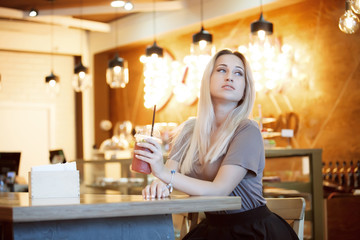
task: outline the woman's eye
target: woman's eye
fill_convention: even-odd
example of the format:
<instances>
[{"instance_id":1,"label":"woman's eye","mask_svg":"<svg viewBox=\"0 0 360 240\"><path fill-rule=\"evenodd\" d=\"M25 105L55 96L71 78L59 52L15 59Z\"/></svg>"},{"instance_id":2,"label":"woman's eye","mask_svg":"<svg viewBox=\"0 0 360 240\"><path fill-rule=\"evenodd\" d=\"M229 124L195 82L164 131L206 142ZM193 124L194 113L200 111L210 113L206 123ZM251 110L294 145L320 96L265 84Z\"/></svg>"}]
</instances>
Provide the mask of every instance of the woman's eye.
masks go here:
<instances>
[{"instance_id":1,"label":"woman's eye","mask_svg":"<svg viewBox=\"0 0 360 240\"><path fill-rule=\"evenodd\" d=\"M239 76L243 76L243 72L237 71L239 72L235 72L235 74Z\"/></svg>"},{"instance_id":2,"label":"woman's eye","mask_svg":"<svg viewBox=\"0 0 360 240\"><path fill-rule=\"evenodd\" d=\"M219 72L223 73L227 71L224 69L218 69L218 73Z\"/></svg>"}]
</instances>

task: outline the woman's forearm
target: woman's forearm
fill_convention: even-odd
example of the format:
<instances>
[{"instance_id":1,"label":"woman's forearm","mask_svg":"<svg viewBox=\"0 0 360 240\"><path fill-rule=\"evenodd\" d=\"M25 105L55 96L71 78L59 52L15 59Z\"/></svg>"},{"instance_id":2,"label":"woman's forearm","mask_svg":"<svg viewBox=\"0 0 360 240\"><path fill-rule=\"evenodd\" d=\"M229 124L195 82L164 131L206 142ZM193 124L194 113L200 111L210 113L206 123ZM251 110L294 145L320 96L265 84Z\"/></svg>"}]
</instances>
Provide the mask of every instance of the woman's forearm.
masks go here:
<instances>
[{"instance_id":1,"label":"woman's forearm","mask_svg":"<svg viewBox=\"0 0 360 240\"><path fill-rule=\"evenodd\" d=\"M178 190L190 195L215 195L219 196L224 195L229 195L236 186L246 174L246 170L242 167L231 165L224 166L220 168L217 175L213 181L209 181L201 180L184 175L178 172L177 162L170 160L166 163L165 171L163 171L161 175L156 176L161 180L167 184L171 181L171 169L177 170L173 177L172 182L173 187Z\"/></svg>"}]
</instances>

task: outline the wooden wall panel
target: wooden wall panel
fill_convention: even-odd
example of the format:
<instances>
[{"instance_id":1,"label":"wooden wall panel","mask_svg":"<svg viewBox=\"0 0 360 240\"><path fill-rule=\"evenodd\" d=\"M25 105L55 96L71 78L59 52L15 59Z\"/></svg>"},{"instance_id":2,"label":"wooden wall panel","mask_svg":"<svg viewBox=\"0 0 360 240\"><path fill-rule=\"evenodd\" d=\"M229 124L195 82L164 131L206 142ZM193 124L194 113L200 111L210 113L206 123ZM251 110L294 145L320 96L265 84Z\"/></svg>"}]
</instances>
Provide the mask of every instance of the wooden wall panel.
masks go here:
<instances>
[{"instance_id":1,"label":"wooden wall panel","mask_svg":"<svg viewBox=\"0 0 360 240\"><path fill-rule=\"evenodd\" d=\"M291 45L296 52L297 60L296 66L302 77L288 79L282 91L257 94L256 106L261 103L264 116L271 116L282 119L291 112L295 112L300 119L298 132L291 142L293 147L302 148L323 148L323 161L357 161L360 157L360 129L357 122L360 117L360 65L360 31L353 35L348 35L341 32L338 27L338 19L344 12L344 1L332 0L311 1L307 0L290 6L270 11L264 13L265 18L274 23L274 34L284 43ZM111 91L111 102L108 107L112 121L121 121L130 119L134 124L147 124L151 122L151 110L146 110L143 106L143 88L142 65L139 61L139 57L145 52L146 44L142 43L119 48L120 55L128 59L130 71L130 82L126 88L121 90ZM250 23L258 19L259 15L243 18L240 13L238 18L225 24L205 26L207 30L213 34L216 48L236 48L241 45L249 42ZM188 30L158 37L158 44L169 51L179 62L188 54L193 34L201 28L194 26ZM173 97L164 108L157 113L156 122L175 122L179 123L196 114L197 103L191 106L180 105ZM287 144L284 139L276 138L278 146L283 146ZM254 116L258 115L257 106L253 112Z\"/></svg>"}]
</instances>

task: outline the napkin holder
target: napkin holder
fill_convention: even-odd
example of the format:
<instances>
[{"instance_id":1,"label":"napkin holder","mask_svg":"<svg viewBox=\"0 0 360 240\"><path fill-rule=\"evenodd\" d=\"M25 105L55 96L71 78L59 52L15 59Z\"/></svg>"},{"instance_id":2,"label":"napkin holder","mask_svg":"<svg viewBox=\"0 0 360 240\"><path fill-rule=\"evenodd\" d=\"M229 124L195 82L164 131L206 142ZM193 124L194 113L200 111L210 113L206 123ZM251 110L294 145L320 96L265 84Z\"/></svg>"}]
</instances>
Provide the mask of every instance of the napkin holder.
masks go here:
<instances>
[{"instance_id":1,"label":"napkin holder","mask_svg":"<svg viewBox=\"0 0 360 240\"><path fill-rule=\"evenodd\" d=\"M38 198L70 198L79 197L80 195L79 170L74 170L72 171L33 171L29 172L29 197L33 199Z\"/></svg>"}]
</instances>

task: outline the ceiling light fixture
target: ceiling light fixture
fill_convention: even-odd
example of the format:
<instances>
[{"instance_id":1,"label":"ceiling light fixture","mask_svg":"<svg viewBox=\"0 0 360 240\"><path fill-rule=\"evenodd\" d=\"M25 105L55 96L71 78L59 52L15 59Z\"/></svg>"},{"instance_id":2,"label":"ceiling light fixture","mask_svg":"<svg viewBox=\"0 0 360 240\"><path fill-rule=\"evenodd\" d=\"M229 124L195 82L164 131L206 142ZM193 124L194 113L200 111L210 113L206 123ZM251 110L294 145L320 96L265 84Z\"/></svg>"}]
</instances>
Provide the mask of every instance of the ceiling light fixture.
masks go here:
<instances>
[{"instance_id":1,"label":"ceiling light fixture","mask_svg":"<svg viewBox=\"0 0 360 240\"><path fill-rule=\"evenodd\" d=\"M126 85L129 81L129 72L128 68L127 61L122 58L118 56L118 53L116 53L113 59L111 59L108 63L108 67L106 73L106 81L110 88L125 88ZM115 20L115 45L117 45L118 32L117 31L117 21L119 20ZM117 7L116 10L115 14L117 14Z\"/></svg>"},{"instance_id":2,"label":"ceiling light fixture","mask_svg":"<svg viewBox=\"0 0 360 240\"><path fill-rule=\"evenodd\" d=\"M174 84L174 90L173 90L176 100L181 103L188 105L190 105L194 103L200 95L200 88L202 76L208 62L210 61L211 57L215 52L215 46L211 43L213 43L213 35L204 29L203 22L203 0L200 0L200 12L201 28L200 32L195 33L192 37L193 40L190 49L190 55L185 56L183 61L185 64L185 69L183 72L182 77L177 79L173 80Z\"/></svg>"},{"instance_id":3,"label":"ceiling light fixture","mask_svg":"<svg viewBox=\"0 0 360 240\"><path fill-rule=\"evenodd\" d=\"M112 88L125 88L126 85L129 81L129 75L128 71L127 62L122 58L118 56L118 53L116 53L114 58L113 59L109 61L107 70L106 74L106 78L108 85Z\"/></svg>"},{"instance_id":4,"label":"ceiling light fixture","mask_svg":"<svg viewBox=\"0 0 360 240\"><path fill-rule=\"evenodd\" d=\"M346 0L345 3L345 13L340 17L338 25L341 31L347 34L352 34L356 32L359 28L360 27L359 18L355 15L351 9L352 9L352 5L357 11L356 6L360 6L359 5L359 3L352 3L352 1L348 0Z\"/></svg>"},{"instance_id":5,"label":"ceiling light fixture","mask_svg":"<svg viewBox=\"0 0 360 240\"><path fill-rule=\"evenodd\" d=\"M273 34L273 24L270 22L265 20L263 16L262 0L260 2L260 10L261 12L260 17L258 20L251 23L251 34L258 37L261 41L265 40L265 37Z\"/></svg>"},{"instance_id":6,"label":"ceiling light fixture","mask_svg":"<svg viewBox=\"0 0 360 240\"><path fill-rule=\"evenodd\" d=\"M81 52L80 61L78 64L74 69L74 74L72 84L74 91L79 92L81 92L87 89L92 85L88 75L88 68L84 66L82 62L83 48L83 43L82 39L84 34L80 29L81 38L80 40ZM80 0L80 17L81 19L80 24L82 25L82 14L83 2L84 1ZM81 25L81 28L82 30L82 26Z\"/></svg>"},{"instance_id":7,"label":"ceiling light fixture","mask_svg":"<svg viewBox=\"0 0 360 240\"><path fill-rule=\"evenodd\" d=\"M34 8L33 8L29 11L28 16L30 17L34 17L38 16L38 10Z\"/></svg>"},{"instance_id":8,"label":"ceiling light fixture","mask_svg":"<svg viewBox=\"0 0 360 240\"><path fill-rule=\"evenodd\" d=\"M114 7L124 7L125 5L125 1L119 0L115 0L111 2L111 6Z\"/></svg>"},{"instance_id":9,"label":"ceiling light fixture","mask_svg":"<svg viewBox=\"0 0 360 240\"><path fill-rule=\"evenodd\" d=\"M134 6L131 1L127 1L124 6L124 9L128 11L132 10L134 7Z\"/></svg>"},{"instance_id":10,"label":"ceiling light fixture","mask_svg":"<svg viewBox=\"0 0 360 240\"><path fill-rule=\"evenodd\" d=\"M191 52L196 55L206 54L211 55L213 54L214 50L212 46L213 38L212 33L211 35L208 31L204 30L203 21L203 0L200 0L200 4L201 24L201 30L193 35L193 39L191 48Z\"/></svg>"},{"instance_id":11,"label":"ceiling light fixture","mask_svg":"<svg viewBox=\"0 0 360 240\"><path fill-rule=\"evenodd\" d=\"M51 74L45 77L45 81L47 88L48 92L52 95L57 94L59 91L60 86L59 85L59 77L54 74L53 69L53 27L53 17L54 1L56 0L47 0L51 2L51 38L50 42L51 48Z\"/></svg>"},{"instance_id":12,"label":"ceiling light fixture","mask_svg":"<svg viewBox=\"0 0 360 240\"><path fill-rule=\"evenodd\" d=\"M169 73L171 64L169 55L164 52L163 48L159 47L156 42L156 2L157 1L153 0L153 21L154 41L152 45L146 48L146 54L141 56L140 60L144 65L144 73L143 71L144 79L144 104L145 108L151 108L155 105L157 106L156 111L159 111L166 103L169 99L171 95L172 91L172 87Z\"/></svg>"}]
</instances>

